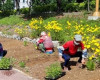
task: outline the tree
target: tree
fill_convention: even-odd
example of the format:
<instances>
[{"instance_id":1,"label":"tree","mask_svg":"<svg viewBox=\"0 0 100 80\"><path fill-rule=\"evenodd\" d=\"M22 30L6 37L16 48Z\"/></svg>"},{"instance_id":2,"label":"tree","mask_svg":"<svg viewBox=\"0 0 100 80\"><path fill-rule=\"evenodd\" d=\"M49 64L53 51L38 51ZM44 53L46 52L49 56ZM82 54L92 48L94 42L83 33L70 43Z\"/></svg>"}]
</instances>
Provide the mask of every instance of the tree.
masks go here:
<instances>
[{"instance_id":1,"label":"tree","mask_svg":"<svg viewBox=\"0 0 100 80\"><path fill-rule=\"evenodd\" d=\"M20 8L19 4L20 0L14 0L15 6L16 6L17 14L20 14Z\"/></svg>"},{"instance_id":2,"label":"tree","mask_svg":"<svg viewBox=\"0 0 100 80\"><path fill-rule=\"evenodd\" d=\"M90 11L89 6L89 2L91 1L88 0L88 11Z\"/></svg>"},{"instance_id":3,"label":"tree","mask_svg":"<svg viewBox=\"0 0 100 80\"><path fill-rule=\"evenodd\" d=\"M32 9L33 1L33 0L28 1L28 0L27 1L27 3L29 7L29 15L31 16Z\"/></svg>"},{"instance_id":4,"label":"tree","mask_svg":"<svg viewBox=\"0 0 100 80\"><path fill-rule=\"evenodd\" d=\"M0 10L2 11L2 15L5 16L12 14L12 12L14 8L14 4L12 0L5 0L7 1L3 0L0 0Z\"/></svg>"},{"instance_id":5,"label":"tree","mask_svg":"<svg viewBox=\"0 0 100 80\"><path fill-rule=\"evenodd\" d=\"M57 4L57 12L60 13L61 11L61 0L56 0Z\"/></svg>"},{"instance_id":6,"label":"tree","mask_svg":"<svg viewBox=\"0 0 100 80\"><path fill-rule=\"evenodd\" d=\"M3 7L3 11L10 11L14 9L14 5L13 1L9 0L7 0L4 4L4 0L3 2L3 6L1 7Z\"/></svg>"},{"instance_id":7,"label":"tree","mask_svg":"<svg viewBox=\"0 0 100 80\"><path fill-rule=\"evenodd\" d=\"M0 11L2 6L2 1L0 0Z\"/></svg>"}]
</instances>

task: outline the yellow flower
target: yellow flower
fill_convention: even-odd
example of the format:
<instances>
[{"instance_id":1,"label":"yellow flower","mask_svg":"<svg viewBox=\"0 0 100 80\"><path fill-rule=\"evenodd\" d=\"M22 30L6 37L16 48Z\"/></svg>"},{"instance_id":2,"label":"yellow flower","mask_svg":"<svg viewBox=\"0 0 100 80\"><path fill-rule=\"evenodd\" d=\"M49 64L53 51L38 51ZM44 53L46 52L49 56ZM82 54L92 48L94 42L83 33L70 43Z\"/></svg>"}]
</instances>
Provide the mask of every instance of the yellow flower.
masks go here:
<instances>
[{"instance_id":1,"label":"yellow flower","mask_svg":"<svg viewBox=\"0 0 100 80\"><path fill-rule=\"evenodd\" d=\"M90 45L86 45L87 48L90 48Z\"/></svg>"},{"instance_id":2,"label":"yellow flower","mask_svg":"<svg viewBox=\"0 0 100 80\"><path fill-rule=\"evenodd\" d=\"M51 36L50 32L48 32L48 36Z\"/></svg>"},{"instance_id":3,"label":"yellow flower","mask_svg":"<svg viewBox=\"0 0 100 80\"><path fill-rule=\"evenodd\" d=\"M89 57L89 60L92 60L92 57Z\"/></svg>"}]
</instances>

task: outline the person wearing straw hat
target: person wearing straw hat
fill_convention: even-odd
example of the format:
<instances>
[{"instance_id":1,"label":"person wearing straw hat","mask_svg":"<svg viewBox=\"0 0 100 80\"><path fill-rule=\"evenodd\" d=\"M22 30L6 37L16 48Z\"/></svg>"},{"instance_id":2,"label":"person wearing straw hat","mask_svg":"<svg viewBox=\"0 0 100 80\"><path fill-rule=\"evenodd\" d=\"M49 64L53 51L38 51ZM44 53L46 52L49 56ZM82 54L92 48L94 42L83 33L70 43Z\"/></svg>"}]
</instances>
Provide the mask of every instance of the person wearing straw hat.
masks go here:
<instances>
[{"instance_id":1,"label":"person wearing straw hat","mask_svg":"<svg viewBox=\"0 0 100 80\"><path fill-rule=\"evenodd\" d=\"M78 34L74 36L74 40L68 41L61 46L56 47L58 48L60 63L61 61L61 65L64 71L70 70L67 68L69 68L68 64L69 66L69 62L70 58L75 57L79 57L77 64L82 63L81 67L82 69L85 65L85 58L87 58L87 49L85 49L84 44L82 42L82 36ZM81 51L78 50L81 48Z\"/></svg>"}]
</instances>

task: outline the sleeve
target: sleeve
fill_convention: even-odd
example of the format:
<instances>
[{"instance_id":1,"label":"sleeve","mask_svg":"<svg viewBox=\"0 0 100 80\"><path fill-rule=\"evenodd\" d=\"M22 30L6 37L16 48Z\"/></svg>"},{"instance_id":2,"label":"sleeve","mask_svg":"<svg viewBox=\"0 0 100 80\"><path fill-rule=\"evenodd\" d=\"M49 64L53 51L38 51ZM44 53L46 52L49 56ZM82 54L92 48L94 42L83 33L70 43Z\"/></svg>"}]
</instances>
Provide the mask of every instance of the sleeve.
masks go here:
<instances>
[{"instance_id":1,"label":"sleeve","mask_svg":"<svg viewBox=\"0 0 100 80\"><path fill-rule=\"evenodd\" d=\"M88 57L87 48L86 50L83 43L81 43L81 47L82 51L83 55L82 53L82 58L87 58Z\"/></svg>"},{"instance_id":2,"label":"sleeve","mask_svg":"<svg viewBox=\"0 0 100 80\"><path fill-rule=\"evenodd\" d=\"M66 42L63 46L64 49L67 49L68 47L68 42Z\"/></svg>"},{"instance_id":3,"label":"sleeve","mask_svg":"<svg viewBox=\"0 0 100 80\"><path fill-rule=\"evenodd\" d=\"M80 45L82 50L86 49L85 48L83 42L82 44L82 41Z\"/></svg>"},{"instance_id":4,"label":"sleeve","mask_svg":"<svg viewBox=\"0 0 100 80\"><path fill-rule=\"evenodd\" d=\"M43 43L43 41L45 40L41 39L37 42L39 43Z\"/></svg>"}]
</instances>

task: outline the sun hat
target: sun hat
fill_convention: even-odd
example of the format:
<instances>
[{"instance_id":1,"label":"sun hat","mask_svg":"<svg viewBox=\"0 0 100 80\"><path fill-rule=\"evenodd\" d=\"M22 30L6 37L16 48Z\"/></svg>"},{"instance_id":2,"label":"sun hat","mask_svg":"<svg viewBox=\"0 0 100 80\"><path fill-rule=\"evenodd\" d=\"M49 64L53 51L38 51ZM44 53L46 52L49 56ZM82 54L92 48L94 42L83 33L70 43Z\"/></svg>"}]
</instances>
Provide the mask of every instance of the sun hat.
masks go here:
<instances>
[{"instance_id":1,"label":"sun hat","mask_svg":"<svg viewBox=\"0 0 100 80\"><path fill-rule=\"evenodd\" d=\"M41 31L41 36L45 36L46 34L47 33L43 31L42 33Z\"/></svg>"},{"instance_id":2,"label":"sun hat","mask_svg":"<svg viewBox=\"0 0 100 80\"><path fill-rule=\"evenodd\" d=\"M77 33L74 37L76 41L82 41L82 36L78 34Z\"/></svg>"}]
</instances>

